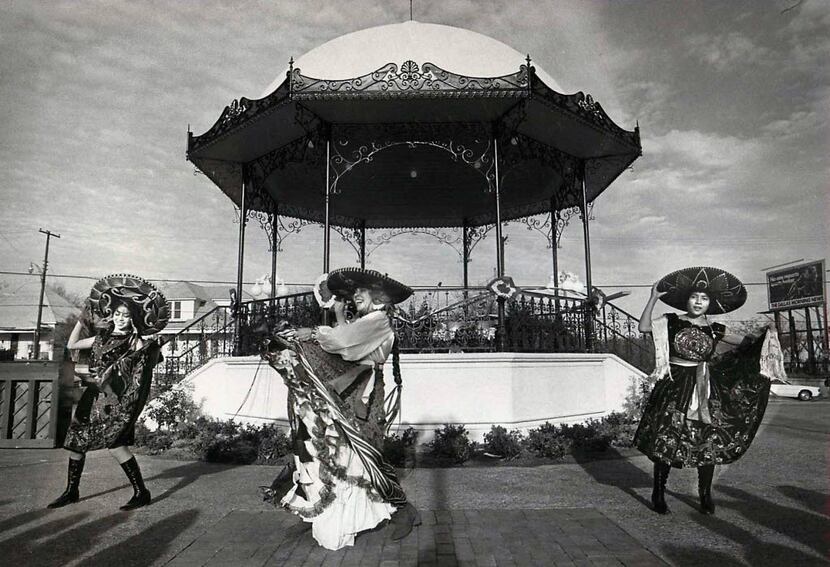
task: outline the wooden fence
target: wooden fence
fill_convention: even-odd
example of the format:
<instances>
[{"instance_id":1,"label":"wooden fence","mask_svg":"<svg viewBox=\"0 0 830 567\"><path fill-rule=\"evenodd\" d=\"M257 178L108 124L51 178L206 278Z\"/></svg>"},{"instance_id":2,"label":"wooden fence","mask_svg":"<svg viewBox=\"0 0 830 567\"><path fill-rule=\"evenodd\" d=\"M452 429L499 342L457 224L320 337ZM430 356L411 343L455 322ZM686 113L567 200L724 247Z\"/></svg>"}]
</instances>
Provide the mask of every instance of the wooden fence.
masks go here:
<instances>
[{"instance_id":1,"label":"wooden fence","mask_svg":"<svg viewBox=\"0 0 830 567\"><path fill-rule=\"evenodd\" d=\"M56 362L5 362L0 364L0 448L48 448L55 447L58 434L59 408L59 371L62 363Z\"/></svg>"}]
</instances>

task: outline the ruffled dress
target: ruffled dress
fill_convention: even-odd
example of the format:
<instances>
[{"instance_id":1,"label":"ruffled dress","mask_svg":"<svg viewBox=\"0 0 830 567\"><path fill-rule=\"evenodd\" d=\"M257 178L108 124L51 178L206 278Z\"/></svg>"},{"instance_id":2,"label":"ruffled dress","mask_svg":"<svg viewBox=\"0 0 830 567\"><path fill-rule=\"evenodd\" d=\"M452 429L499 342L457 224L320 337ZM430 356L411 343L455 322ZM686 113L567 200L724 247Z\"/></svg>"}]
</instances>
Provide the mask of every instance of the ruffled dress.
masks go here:
<instances>
[{"instance_id":1,"label":"ruffled dress","mask_svg":"<svg viewBox=\"0 0 830 567\"><path fill-rule=\"evenodd\" d=\"M653 461L667 463L678 468L733 463L746 453L762 420L768 402L770 378L784 376L782 356L776 333L767 331L759 338L747 337L738 345L731 347L722 343L725 330L723 325L696 326L671 314L653 322L653 335L656 353L656 368L652 376L656 381L634 438L635 446Z\"/></svg>"},{"instance_id":2,"label":"ruffled dress","mask_svg":"<svg viewBox=\"0 0 830 567\"><path fill-rule=\"evenodd\" d=\"M296 470L292 487L284 497L266 489L266 499L296 514L312 525L312 535L321 546L334 550L353 544L356 533L374 528L393 514L406 500L393 467L383 460L382 449L384 426L382 365L392 348L394 336L386 314L377 310L345 326L318 328L317 341L293 342L290 348L266 356L271 366L279 372L289 390L289 413L291 417Z\"/></svg>"}]
</instances>

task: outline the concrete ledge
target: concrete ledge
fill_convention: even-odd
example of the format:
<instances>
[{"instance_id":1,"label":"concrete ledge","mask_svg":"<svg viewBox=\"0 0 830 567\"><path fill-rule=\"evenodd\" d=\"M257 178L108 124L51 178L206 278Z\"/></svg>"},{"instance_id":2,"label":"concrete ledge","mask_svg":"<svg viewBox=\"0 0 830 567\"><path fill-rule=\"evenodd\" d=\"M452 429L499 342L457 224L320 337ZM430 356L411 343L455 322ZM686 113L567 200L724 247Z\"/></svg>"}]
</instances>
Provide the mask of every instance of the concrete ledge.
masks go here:
<instances>
[{"instance_id":1,"label":"concrete ledge","mask_svg":"<svg viewBox=\"0 0 830 567\"><path fill-rule=\"evenodd\" d=\"M644 377L643 373L612 354L554 353L471 353L449 354L402 354L401 369L403 380L402 410L394 429L413 427L423 433L419 439L426 442L432 436L433 430L445 423L463 424L470 432L472 440L480 440L493 424L512 429L527 430L547 421L576 423L621 409L632 386ZM287 425L286 398L287 391L279 374L257 357L232 357L213 360L187 377L180 386L189 390L205 414L221 419L232 418L251 423L275 422ZM387 393L393 388L391 361L384 368Z\"/></svg>"}]
</instances>

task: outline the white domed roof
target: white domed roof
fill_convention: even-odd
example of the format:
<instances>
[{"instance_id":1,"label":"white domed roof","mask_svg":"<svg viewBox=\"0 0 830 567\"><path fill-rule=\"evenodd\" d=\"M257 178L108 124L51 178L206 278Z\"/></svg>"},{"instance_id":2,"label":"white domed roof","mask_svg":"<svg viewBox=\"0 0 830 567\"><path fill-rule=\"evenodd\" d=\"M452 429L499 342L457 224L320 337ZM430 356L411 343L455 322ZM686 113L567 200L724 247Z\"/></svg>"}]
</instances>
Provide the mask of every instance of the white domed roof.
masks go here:
<instances>
[{"instance_id":1,"label":"white domed roof","mask_svg":"<svg viewBox=\"0 0 830 567\"><path fill-rule=\"evenodd\" d=\"M460 75L472 77L495 77L516 73L525 61L526 55L490 37L465 29L444 25L407 21L406 22L373 27L340 36L313 49L295 60L294 67L307 77L337 80L355 78L369 73L389 63L402 64L410 59L419 65L430 62L447 71ZM534 64L536 74L548 87L561 92L559 85L545 72ZM270 95L285 79L285 71L268 88L262 96Z\"/></svg>"}]
</instances>

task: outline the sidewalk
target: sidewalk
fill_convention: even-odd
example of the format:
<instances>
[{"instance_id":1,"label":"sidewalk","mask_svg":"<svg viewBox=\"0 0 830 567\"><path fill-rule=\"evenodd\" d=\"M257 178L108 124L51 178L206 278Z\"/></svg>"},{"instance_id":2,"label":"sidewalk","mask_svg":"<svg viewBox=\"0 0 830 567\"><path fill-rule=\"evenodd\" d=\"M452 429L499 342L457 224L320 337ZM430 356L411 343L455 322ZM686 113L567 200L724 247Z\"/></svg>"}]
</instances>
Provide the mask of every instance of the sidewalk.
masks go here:
<instances>
[{"instance_id":1,"label":"sidewalk","mask_svg":"<svg viewBox=\"0 0 830 567\"><path fill-rule=\"evenodd\" d=\"M424 517L424 524L400 543L392 543L385 528L360 536L354 548L329 553L315 545L307 523L261 502L256 486L269 483L278 468L255 466L234 467L138 456L154 498L153 505L128 513L117 510L132 494L120 468L105 452L90 453L81 485L82 502L59 510L45 510L45 505L63 489L66 461L60 450L0 450L0 564L13 566L104 565L111 567L159 565L384 565L669 565L713 567L723 565L829 565L830 497L825 453L830 443L830 403L774 402L750 452L735 465L718 468L715 490L717 516L704 516L697 511L695 470L673 470L669 480L669 516L658 516L647 506L651 490L650 463L644 456L526 468L520 467L416 469L403 477L403 486Z\"/></svg>"}]
</instances>

